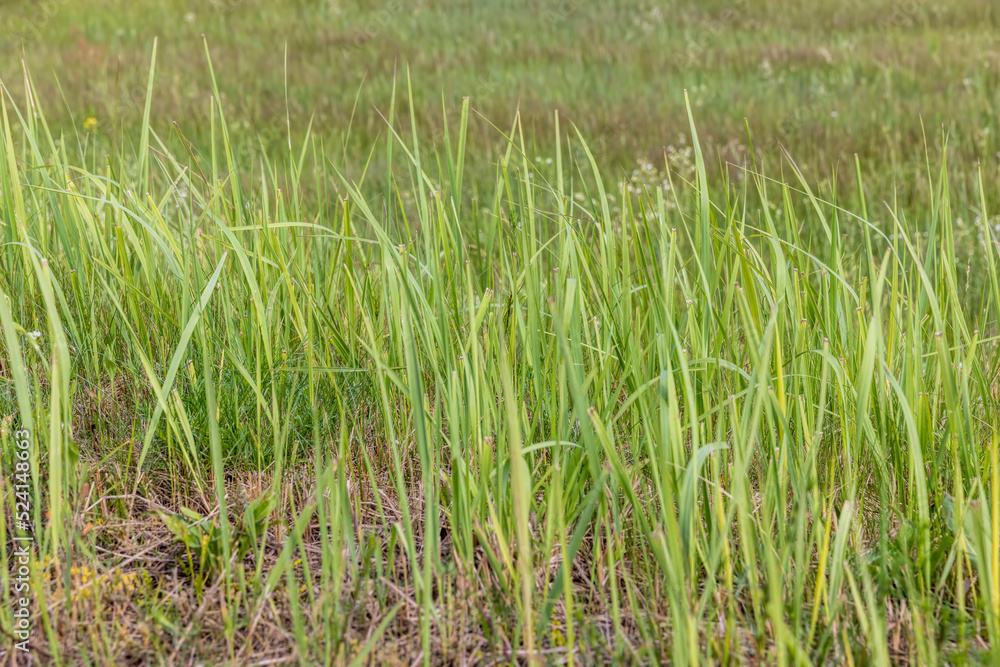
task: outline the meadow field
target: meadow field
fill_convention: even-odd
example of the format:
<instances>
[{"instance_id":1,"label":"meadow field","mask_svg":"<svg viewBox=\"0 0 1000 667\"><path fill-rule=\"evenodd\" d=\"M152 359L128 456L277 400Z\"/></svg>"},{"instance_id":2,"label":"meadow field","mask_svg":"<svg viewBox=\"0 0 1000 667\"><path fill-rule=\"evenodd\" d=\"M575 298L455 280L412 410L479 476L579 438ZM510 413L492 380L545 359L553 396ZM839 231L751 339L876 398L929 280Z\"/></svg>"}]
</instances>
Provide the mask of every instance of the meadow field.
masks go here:
<instances>
[{"instance_id":1,"label":"meadow field","mask_svg":"<svg viewBox=\"0 0 1000 667\"><path fill-rule=\"evenodd\" d=\"M507 0L340 1L0 0L0 662L13 665L663 665L1000 664L1000 8L986 0L773 1Z\"/></svg>"}]
</instances>

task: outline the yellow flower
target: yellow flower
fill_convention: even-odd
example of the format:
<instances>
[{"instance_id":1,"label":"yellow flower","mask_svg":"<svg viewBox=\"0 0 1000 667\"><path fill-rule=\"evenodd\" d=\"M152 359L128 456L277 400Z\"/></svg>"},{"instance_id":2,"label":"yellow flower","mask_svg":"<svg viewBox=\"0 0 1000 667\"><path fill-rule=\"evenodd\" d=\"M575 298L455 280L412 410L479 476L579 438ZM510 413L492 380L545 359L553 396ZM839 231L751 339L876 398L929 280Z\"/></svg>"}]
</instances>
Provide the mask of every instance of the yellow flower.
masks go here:
<instances>
[{"instance_id":1,"label":"yellow flower","mask_svg":"<svg viewBox=\"0 0 1000 667\"><path fill-rule=\"evenodd\" d=\"M83 124L83 129L88 132L92 132L97 129L98 123L97 119L93 117L88 117Z\"/></svg>"}]
</instances>

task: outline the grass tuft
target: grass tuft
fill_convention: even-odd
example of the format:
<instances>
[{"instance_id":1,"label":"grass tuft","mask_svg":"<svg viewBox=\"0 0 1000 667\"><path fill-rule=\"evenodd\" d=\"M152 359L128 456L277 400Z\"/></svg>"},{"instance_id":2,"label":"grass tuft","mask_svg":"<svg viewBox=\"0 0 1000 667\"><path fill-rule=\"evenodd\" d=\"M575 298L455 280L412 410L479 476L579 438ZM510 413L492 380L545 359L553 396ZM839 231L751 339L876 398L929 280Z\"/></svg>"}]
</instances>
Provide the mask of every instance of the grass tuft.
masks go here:
<instances>
[{"instance_id":1,"label":"grass tuft","mask_svg":"<svg viewBox=\"0 0 1000 667\"><path fill-rule=\"evenodd\" d=\"M351 172L317 135L247 159L236 149L214 72L208 148L155 130L155 48L139 140L110 162L49 128L44 114L0 89L0 323L3 333L0 396L5 444L22 428L31 434L25 486L14 447L3 447L3 526L12 537L26 504L32 551L32 649L42 662L73 664L176 663L429 664L474 662L871 664L1000 661L999 246L979 175L979 209L958 210L949 184L960 164L942 162L918 211L871 200L859 159L855 179L816 190L786 153L778 171L748 160L730 183L710 181L690 102L691 168L679 172L665 159L661 181L647 184L602 170L584 131L566 132L555 114L554 164L530 160L521 115L497 135L505 149L493 160L469 148L470 100L461 101L457 126L445 114L441 142L420 140L411 83L384 117L385 170ZM958 219L981 220L968 273L956 266ZM13 638L10 542L0 549L4 580L0 628ZM469 172L494 174L487 188L474 187ZM397 126L396 105L410 108L408 127Z\"/></svg>"}]
</instances>

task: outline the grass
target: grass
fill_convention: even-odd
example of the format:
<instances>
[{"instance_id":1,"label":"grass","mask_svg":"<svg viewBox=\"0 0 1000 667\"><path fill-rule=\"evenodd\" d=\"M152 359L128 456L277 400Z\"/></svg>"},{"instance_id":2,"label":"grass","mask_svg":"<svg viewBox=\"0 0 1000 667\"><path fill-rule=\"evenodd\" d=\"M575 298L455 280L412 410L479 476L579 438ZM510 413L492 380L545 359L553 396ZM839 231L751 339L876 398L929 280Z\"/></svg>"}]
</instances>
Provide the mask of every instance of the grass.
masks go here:
<instances>
[{"instance_id":1,"label":"grass","mask_svg":"<svg viewBox=\"0 0 1000 667\"><path fill-rule=\"evenodd\" d=\"M158 59L153 55L137 127L119 140L110 159L84 131L60 132L41 103L3 89L0 149L0 328L4 442L29 434L27 491L15 486L19 446L4 446L2 532L21 536L14 518L30 505L32 650L41 664L670 663L992 663L1000 659L1000 345L1000 260L989 175L947 150L925 149L918 205L872 196L869 164L859 157L846 177L819 187L789 157L748 160L713 176L698 105L685 99L685 147L630 174L602 167L584 132L552 113L549 161L539 159L523 114L491 130L502 152L475 152L472 103L461 103L425 144L409 75L400 72L367 170L310 130L247 158L220 87L222 70L206 65L212 97L198 141L156 120ZM4 657L13 655L15 541L2 545ZM975 189L955 198L955 181Z\"/></svg>"},{"instance_id":2,"label":"grass","mask_svg":"<svg viewBox=\"0 0 1000 667\"><path fill-rule=\"evenodd\" d=\"M98 154L118 155L119 143L133 149L142 125L150 43L159 36L161 51L151 123L161 129L175 122L195 147L209 149L211 89L200 37L206 35L223 75L217 81L233 130L233 150L246 164L264 143L270 152L287 149L287 119L301 142L308 127L330 154L343 151L345 171L367 163L367 148L384 138L385 124L372 107L386 113L393 84L405 64L414 71L413 113L427 143L436 143L445 111L454 125L464 96L488 119L508 118L517 104L531 155L554 156L553 108L582 129L601 167L610 174L659 158L689 130L681 91L688 90L701 127L709 177L717 186L722 180L720 160L742 164L749 150L743 118L751 119L758 158L777 170L780 143L794 151L799 165L814 183L832 186L833 171L851 176L856 153L867 167L866 183L879 198L928 207L923 145L949 131L951 159L963 164L982 163L988 184L995 181L1000 128L993 113L1000 89L1000 14L991 0L878 0L823 3L812 0L756 3L745 0L584 2L580 0L424 0L418 3L296 0L278 5L264 0L214 0L209 4L168 0L87 2L6 0L0 38L0 78L23 100L21 54L38 75L36 92L54 128L74 134L90 116L98 122L88 140ZM469 122L469 148L484 159L470 161L467 176L473 186L491 187L493 163L506 149L490 126L474 115ZM975 174L970 170L952 175L953 199L967 209L978 204ZM405 130L409 111L396 121ZM380 152L373 165L385 169Z\"/></svg>"}]
</instances>

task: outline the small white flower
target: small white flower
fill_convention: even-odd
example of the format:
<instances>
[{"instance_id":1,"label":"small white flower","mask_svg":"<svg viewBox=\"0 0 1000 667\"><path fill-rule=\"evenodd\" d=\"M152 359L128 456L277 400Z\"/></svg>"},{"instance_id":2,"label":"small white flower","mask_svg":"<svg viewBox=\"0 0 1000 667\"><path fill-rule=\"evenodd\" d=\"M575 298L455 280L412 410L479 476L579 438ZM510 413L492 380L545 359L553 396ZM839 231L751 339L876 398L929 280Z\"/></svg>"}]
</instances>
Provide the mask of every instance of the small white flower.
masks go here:
<instances>
[{"instance_id":1,"label":"small white flower","mask_svg":"<svg viewBox=\"0 0 1000 667\"><path fill-rule=\"evenodd\" d=\"M37 331L31 331L26 334L34 340L38 340L41 336L41 332Z\"/></svg>"},{"instance_id":2,"label":"small white flower","mask_svg":"<svg viewBox=\"0 0 1000 667\"><path fill-rule=\"evenodd\" d=\"M552 164L552 158L546 158L545 163L546 164Z\"/></svg>"},{"instance_id":3,"label":"small white flower","mask_svg":"<svg viewBox=\"0 0 1000 667\"><path fill-rule=\"evenodd\" d=\"M831 113L831 117L835 118L838 117L838 112L836 111L832 111Z\"/></svg>"}]
</instances>

